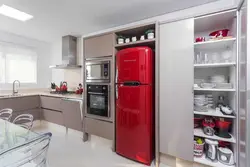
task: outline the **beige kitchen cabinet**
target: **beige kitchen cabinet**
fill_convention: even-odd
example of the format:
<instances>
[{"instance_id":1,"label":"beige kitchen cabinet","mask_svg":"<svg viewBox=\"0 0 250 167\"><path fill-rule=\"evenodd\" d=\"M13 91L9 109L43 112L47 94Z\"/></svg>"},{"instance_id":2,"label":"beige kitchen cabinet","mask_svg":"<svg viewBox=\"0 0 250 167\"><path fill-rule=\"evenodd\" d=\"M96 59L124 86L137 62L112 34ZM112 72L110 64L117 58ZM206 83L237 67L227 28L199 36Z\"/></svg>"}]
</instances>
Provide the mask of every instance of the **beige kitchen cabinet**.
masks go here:
<instances>
[{"instance_id":1,"label":"beige kitchen cabinet","mask_svg":"<svg viewBox=\"0 0 250 167\"><path fill-rule=\"evenodd\" d=\"M84 39L84 52L85 58L93 58L98 57L109 56L113 55L113 43L114 37L113 33L109 33L111 34L99 35L101 36L92 37Z\"/></svg>"},{"instance_id":2,"label":"beige kitchen cabinet","mask_svg":"<svg viewBox=\"0 0 250 167\"><path fill-rule=\"evenodd\" d=\"M35 96L26 96L16 97L6 98L0 99L0 109L5 108L10 108L14 110L12 111L22 111L37 108L39 108L40 104L39 96L37 95Z\"/></svg>"},{"instance_id":3,"label":"beige kitchen cabinet","mask_svg":"<svg viewBox=\"0 0 250 167\"><path fill-rule=\"evenodd\" d=\"M70 99L64 99L64 97L61 101L61 109L64 121L64 126L67 128L69 128L80 131L83 131L82 115L81 106L81 102L79 101L74 100Z\"/></svg>"},{"instance_id":4,"label":"beige kitchen cabinet","mask_svg":"<svg viewBox=\"0 0 250 167\"><path fill-rule=\"evenodd\" d=\"M14 111L12 115L11 121L13 121L18 115L25 114L29 114L33 115L34 120L40 120L42 118L41 113L41 112L40 108L36 108L34 109L30 109L22 111Z\"/></svg>"},{"instance_id":5,"label":"beige kitchen cabinet","mask_svg":"<svg viewBox=\"0 0 250 167\"><path fill-rule=\"evenodd\" d=\"M13 120L13 119L19 115L24 114L29 114L33 115L35 121L41 119L40 102L38 94L33 96L28 96L16 97L6 98L0 99L0 110L4 108L10 108L13 110L13 114L11 120L12 122Z\"/></svg>"},{"instance_id":6,"label":"beige kitchen cabinet","mask_svg":"<svg viewBox=\"0 0 250 167\"><path fill-rule=\"evenodd\" d=\"M63 125L64 127L63 115L61 111L58 111L46 109L42 109L42 119L44 119L46 121L60 125Z\"/></svg>"},{"instance_id":7,"label":"beige kitchen cabinet","mask_svg":"<svg viewBox=\"0 0 250 167\"><path fill-rule=\"evenodd\" d=\"M61 111L61 106L60 108L61 102L61 98L45 96L40 96L41 104L41 108L46 109L52 110Z\"/></svg>"},{"instance_id":8,"label":"beige kitchen cabinet","mask_svg":"<svg viewBox=\"0 0 250 167\"><path fill-rule=\"evenodd\" d=\"M84 129L86 133L91 134L102 137L107 139L112 140L114 139L113 132L114 131L113 124L112 122L108 122L94 119L88 118L85 117L84 122Z\"/></svg>"}]
</instances>

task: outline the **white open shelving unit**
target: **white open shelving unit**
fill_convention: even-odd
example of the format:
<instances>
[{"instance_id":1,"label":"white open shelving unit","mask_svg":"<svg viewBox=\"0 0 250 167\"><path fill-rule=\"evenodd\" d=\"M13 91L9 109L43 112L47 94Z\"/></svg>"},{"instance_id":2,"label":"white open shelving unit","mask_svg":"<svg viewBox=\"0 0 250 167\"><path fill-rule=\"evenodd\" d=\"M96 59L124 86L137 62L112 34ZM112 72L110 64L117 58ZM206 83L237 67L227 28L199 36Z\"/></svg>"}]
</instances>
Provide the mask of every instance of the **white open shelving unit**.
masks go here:
<instances>
[{"instance_id":1,"label":"white open shelving unit","mask_svg":"<svg viewBox=\"0 0 250 167\"><path fill-rule=\"evenodd\" d=\"M214 105L216 106L218 100L218 96L224 96L227 100L226 104L233 109L234 113L231 115L226 115L219 111L214 108L209 109L207 112L194 111L194 115L197 115L207 117L213 117L216 119L220 119L220 118L232 121L230 132L231 138L223 138L215 135L211 136L206 135L203 131L202 127L198 128L194 128L194 136L199 137L205 139L209 139L226 142L230 143L230 148L234 153L235 158L238 151L237 142L237 117L238 113L237 108L237 67L237 25L236 11L230 11L195 18L194 27L195 27L194 31L195 37L205 37L207 41L201 42L194 42L194 77L195 81L194 83L198 85L197 80L209 80L206 78L211 78L211 76L216 75L223 75L228 77L228 82L233 85L233 89L215 88L208 88L194 87L194 95L208 94L213 96ZM194 157L194 162L214 167L233 167L237 166L237 157L234 165L229 165L223 164L218 161L214 162L206 158L206 154L205 151L202 157ZM222 29L229 29L229 37L225 38L221 38L217 40L212 39L210 40L209 34L214 31ZM201 55L202 51L207 53L202 56L212 53L216 52L218 54L213 54L212 60L206 62L210 63L197 62L197 54ZM222 57L222 53L225 53L225 49L227 51L228 55L231 54L231 60L227 60ZM217 62L215 62L214 55L220 56ZM201 60L207 59L207 57ZM221 60L225 60L224 62Z\"/></svg>"}]
</instances>

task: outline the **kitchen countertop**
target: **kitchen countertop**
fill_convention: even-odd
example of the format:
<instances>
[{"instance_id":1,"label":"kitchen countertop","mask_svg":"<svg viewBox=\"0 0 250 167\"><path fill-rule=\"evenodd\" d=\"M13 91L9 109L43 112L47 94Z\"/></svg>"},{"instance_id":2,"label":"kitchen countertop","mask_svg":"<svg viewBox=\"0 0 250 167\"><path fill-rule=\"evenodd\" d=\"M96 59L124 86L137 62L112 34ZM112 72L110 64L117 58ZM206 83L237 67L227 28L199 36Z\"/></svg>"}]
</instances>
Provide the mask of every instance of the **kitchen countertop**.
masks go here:
<instances>
[{"instance_id":1,"label":"kitchen countertop","mask_svg":"<svg viewBox=\"0 0 250 167\"><path fill-rule=\"evenodd\" d=\"M31 92L33 93L29 92L31 93L20 93L19 95L13 96L10 94L0 94L0 99L13 98L23 97L28 96L33 96L37 95L44 96L56 97L61 98L79 99L83 99L82 95L74 94L52 94L48 92ZM6 97L1 97L1 96L5 96Z\"/></svg>"}]
</instances>

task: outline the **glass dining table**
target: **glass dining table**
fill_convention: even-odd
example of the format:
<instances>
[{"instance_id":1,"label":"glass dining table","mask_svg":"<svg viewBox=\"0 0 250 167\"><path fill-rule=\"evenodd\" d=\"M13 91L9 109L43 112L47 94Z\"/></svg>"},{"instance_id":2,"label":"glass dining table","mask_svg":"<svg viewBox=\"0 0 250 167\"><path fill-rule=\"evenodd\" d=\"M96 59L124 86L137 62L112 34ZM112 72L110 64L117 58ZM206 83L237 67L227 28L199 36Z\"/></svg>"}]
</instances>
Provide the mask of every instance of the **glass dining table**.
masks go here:
<instances>
[{"instance_id":1,"label":"glass dining table","mask_svg":"<svg viewBox=\"0 0 250 167\"><path fill-rule=\"evenodd\" d=\"M51 135L51 133L49 133L49 135L46 139L46 134L42 134L34 132L31 131L19 126L7 121L0 119L0 167L2 162L6 164L10 164L14 162L14 161L18 161L20 162L23 160L21 159L14 160L12 155L11 157L10 155L21 150L24 152L22 149L25 148L27 153L27 150L31 151L34 146L38 144L43 143L46 145L42 146L41 145L41 150L35 150L38 152L37 155L42 155L43 152L45 157L46 155L47 150L44 150L44 148L48 147ZM33 159L32 155L25 154L24 158L27 159L31 156ZM40 142L35 142L38 141ZM6 162L9 161L11 162Z\"/></svg>"}]
</instances>

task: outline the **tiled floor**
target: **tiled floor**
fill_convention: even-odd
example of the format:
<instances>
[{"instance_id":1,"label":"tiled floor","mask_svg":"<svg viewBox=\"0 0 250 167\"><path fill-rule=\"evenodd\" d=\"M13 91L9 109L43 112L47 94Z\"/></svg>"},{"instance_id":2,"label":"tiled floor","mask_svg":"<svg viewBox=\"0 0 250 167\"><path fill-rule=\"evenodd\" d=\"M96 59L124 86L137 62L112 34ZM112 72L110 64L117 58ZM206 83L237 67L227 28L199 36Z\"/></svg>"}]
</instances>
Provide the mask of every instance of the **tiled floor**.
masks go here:
<instances>
[{"instance_id":1,"label":"tiled floor","mask_svg":"<svg viewBox=\"0 0 250 167\"><path fill-rule=\"evenodd\" d=\"M139 164L135 162L122 157L111 151L111 141L100 138L92 135L90 141L84 143L81 138L83 134L75 132L70 130L66 136L65 128L53 125L46 122L42 121L42 124L38 123L33 129L33 131L42 132L52 132L53 135L49 151L48 157L49 167L146 167L145 165ZM160 167L166 167L165 165Z\"/></svg>"}]
</instances>

